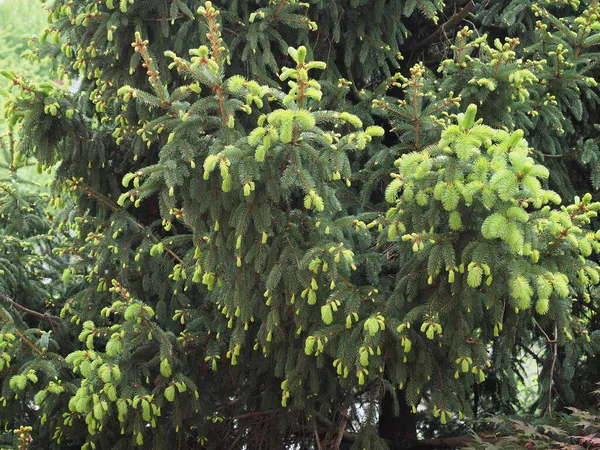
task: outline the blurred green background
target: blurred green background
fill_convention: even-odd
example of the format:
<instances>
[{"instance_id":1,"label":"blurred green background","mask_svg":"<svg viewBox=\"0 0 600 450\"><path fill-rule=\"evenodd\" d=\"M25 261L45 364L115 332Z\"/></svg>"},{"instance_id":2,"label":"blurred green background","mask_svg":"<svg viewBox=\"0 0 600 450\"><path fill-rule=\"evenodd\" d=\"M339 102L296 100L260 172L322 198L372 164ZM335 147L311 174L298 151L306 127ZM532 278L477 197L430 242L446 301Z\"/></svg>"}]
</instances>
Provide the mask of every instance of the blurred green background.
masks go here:
<instances>
[{"instance_id":1,"label":"blurred green background","mask_svg":"<svg viewBox=\"0 0 600 450\"><path fill-rule=\"evenodd\" d=\"M29 77L38 77L49 71L49 65L20 58L21 54L27 49L27 40L22 37L38 34L43 30L47 23L47 14L40 0L0 0L0 68L18 71Z\"/></svg>"},{"instance_id":2,"label":"blurred green background","mask_svg":"<svg viewBox=\"0 0 600 450\"><path fill-rule=\"evenodd\" d=\"M0 71L9 70L18 73L31 80L51 79L49 61L30 60L21 56L28 48L28 41L32 36L41 34L47 23L47 13L40 0L0 0ZM45 172L38 174L35 167L37 163L30 158L28 167L23 167L13 173L9 170L11 154L6 136L7 128L4 113L3 104L8 100L0 95L0 181L12 180L17 176L28 185L37 185L45 189L51 176ZM0 88L7 88L10 84L9 80L0 74Z\"/></svg>"}]
</instances>

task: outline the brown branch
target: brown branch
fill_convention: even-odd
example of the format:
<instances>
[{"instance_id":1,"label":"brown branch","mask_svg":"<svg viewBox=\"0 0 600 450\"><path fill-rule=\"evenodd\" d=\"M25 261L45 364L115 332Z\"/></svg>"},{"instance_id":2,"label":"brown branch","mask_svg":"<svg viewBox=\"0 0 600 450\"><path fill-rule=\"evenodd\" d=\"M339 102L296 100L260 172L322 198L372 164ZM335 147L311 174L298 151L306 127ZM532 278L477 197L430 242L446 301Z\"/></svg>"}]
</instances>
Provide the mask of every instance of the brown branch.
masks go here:
<instances>
[{"instance_id":1,"label":"brown branch","mask_svg":"<svg viewBox=\"0 0 600 450\"><path fill-rule=\"evenodd\" d=\"M446 22L439 28L433 33L413 47L415 53L422 49L438 41L443 33L445 34L452 29L470 13L474 5L474 1L469 0L467 4L456 14Z\"/></svg>"},{"instance_id":2,"label":"brown branch","mask_svg":"<svg viewBox=\"0 0 600 450\"><path fill-rule=\"evenodd\" d=\"M241 440L242 436L242 432L239 432L237 436L229 448L231 450L236 449L238 445L240 440Z\"/></svg>"},{"instance_id":3,"label":"brown branch","mask_svg":"<svg viewBox=\"0 0 600 450\"><path fill-rule=\"evenodd\" d=\"M557 325L555 322L554 333L554 340L552 341L548 340L548 343L552 343L553 348L552 359L550 370L549 379L549 384L547 404L546 412L550 418L552 415L552 393L554 382L553 378L554 376L555 362L556 364L558 349L558 330Z\"/></svg>"},{"instance_id":4,"label":"brown branch","mask_svg":"<svg viewBox=\"0 0 600 450\"><path fill-rule=\"evenodd\" d=\"M279 5L275 13L271 19L270 21L274 21L277 20L279 14L284 4L288 4L286 0L281 0Z\"/></svg>"},{"instance_id":5,"label":"brown branch","mask_svg":"<svg viewBox=\"0 0 600 450\"><path fill-rule=\"evenodd\" d=\"M265 415L273 414L277 413L277 409L271 409L269 410L259 411L249 412L233 416L233 419L238 419L236 420L255 417Z\"/></svg>"},{"instance_id":6,"label":"brown branch","mask_svg":"<svg viewBox=\"0 0 600 450\"><path fill-rule=\"evenodd\" d=\"M9 303L14 307L19 310L29 315L39 318L40 320L44 320L50 322L52 326L56 326L57 324L51 317L45 314L32 310L21 305L16 302L9 297L3 294L0 294L0 298L1 298Z\"/></svg>"},{"instance_id":7,"label":"brown branch","mask_svg":"<svg viewBox=\"0 0 600 450\"><path fill-rule=\"evenodd\" d=\"M315 438L317 447L318 450L323 450L323 449L319 435L318 428L317 430L317 425L316 421L313 421L313 425L314 433Z\"/></svg>"},{"instance_id":8,"label":"brown branch","mask_svg":"<svg viewBox=\"0 0 600 450\"><path fill-rule=\"evenodd\" d=\"M42 351L37 348L33 343L31 343L19 329L15 327L14 330L15 334L17 334L21 340L40 356L44 355L43 354ZM9 319L5 314L0 311L0 317L3 321L7 323L10 321Z\"/></svg>"},{"instance_id":9,"label":"brown branch","mask_svg":"<svg viewBox=\"0 0 600 450\"><path fill-rule=\"evenodd\" d=\"M348 412L348 408L344 405L342 410L340 424L338 430L338 435L336 439L334 449L339 450L341 444L344 437L344 435L347 423Z\"/></svg>"},{"instance_id":10,"label":"brown branch","mask_svg":"<svg viewBox=\"0 0 600 450\"><path fill-rule=\"evenodd\" d=\"M105 205L114 212L119 212L121 209L102 197L97 194L88 188L88 187L77 184L76 187L81 190L90 197L95 199ZM128 219L142 231L149 231L151 236L156 243L161 241L155 236L151 230L138 222L132 215L129 215ZM170 249L164 249L174 260L183 265L183 260L175 253Z\"/></svg>"},{"instance_id":11,"label":"brown branch","mask_svg":"<svg viewBox=\"0 0 600 450\"><path fill-rule=\"evenodd\" d=\"M535 359L538 364L543 364L544 361L543 361L541 357L531 350L531 349L524 345L520 345L520 346L524 351Z\"/></svg>"},{"instance_id":12,"label":"brown branch","mask_svg":"<svg viewBox=\"0 0 600 450\"><path fill-rule=\"evenodd\" d=\"M92 191L87 187L85 186L81 186L81 184L76 184L75 186L76 188L81 190L87 195L95 199L106 206L114 212L118 212L119 208L101 196Z\"/></svg>"},{"instance_id":13,"label":"brown branch","mask_svg":"<svg viewBox=\"0 0 600 450\"><path fill-rule=\"evenodd\" d=\"M535 324L545 337L548 343L553 343L557 341L553 340L552 340L539 324L535 318L533 320Z\"/></svg>"},{"instance_id":14,"label":"brown branch","mask_svg":"<svg viewBox=\"0 0 600 450\"><path fill-rule=\"evenodd\" d=\"M8 195L14 198L14 199L18 206L19 204L19 200L14 193L15 192L11 192L4 184L0 184L0 189L6 193Z\"/></svg>"}]
</instances>

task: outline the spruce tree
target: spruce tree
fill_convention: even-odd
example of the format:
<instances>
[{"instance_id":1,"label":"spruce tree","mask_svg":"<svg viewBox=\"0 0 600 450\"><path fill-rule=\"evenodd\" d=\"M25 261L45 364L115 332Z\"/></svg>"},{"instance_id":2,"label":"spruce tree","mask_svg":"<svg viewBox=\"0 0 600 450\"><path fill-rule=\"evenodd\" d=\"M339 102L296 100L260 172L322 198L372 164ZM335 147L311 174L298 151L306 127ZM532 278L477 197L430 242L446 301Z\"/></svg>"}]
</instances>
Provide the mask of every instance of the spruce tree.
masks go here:
<instances>
[{"instance_id":1,"label":"spruce tree","mask_svg":"<svg viewBox=\"0 0 600 450\"><path fill-rule=\"evenodd\" d=\"M485 2L375 1L313 1L200 2L193 0L57 0L47 4L50 26L32 45L29 57L53 57L57 77L82 81L79 89L29 81L14 71L3 72L11 86L5 91L7 116L6 165L11 173L34 156L41 170L59 164L49 208L43 211L40 198L6 185L3 189L2 324L2 417L7 439L29 448L284 448L407 448L416 438L413 420L403 426L393 419L422 406L442 425L484 412L510 412L515 405L519 355L535 346L545 348L538 409L551 415L558 406L575 403L574 374L599 347L594 300L600 278L596 257L600 243L593 226L600 204L584 191L598 187L597 86L598 2L497 2L490 11Z\"/></svg>"}]
</instances>

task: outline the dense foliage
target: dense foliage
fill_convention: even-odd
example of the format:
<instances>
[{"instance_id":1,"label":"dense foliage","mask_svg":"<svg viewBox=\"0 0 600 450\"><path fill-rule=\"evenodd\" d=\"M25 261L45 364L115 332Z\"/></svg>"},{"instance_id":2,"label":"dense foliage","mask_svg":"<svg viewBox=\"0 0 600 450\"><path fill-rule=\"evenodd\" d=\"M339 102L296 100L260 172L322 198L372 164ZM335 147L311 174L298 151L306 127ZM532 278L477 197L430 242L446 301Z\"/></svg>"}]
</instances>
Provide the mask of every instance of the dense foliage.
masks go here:
<instances>
[{"instance_id":1,"label":"dense foliage","mask_svg":"<svg viewBox=\"0 0 600 450\"><path fill-rule=\"evenodd\" d=\"M418 433L428 435L456 429L478 413L514 414L525 354L539 366L539 390L530 412L552 417L566 406L588 407L593 383L600 379L598 305L600 234L594 231L599 204L593 194L600 184L597 118L600 29L598 1L418 1L352 0L199 2L195 0L56 0L46 3L50 26L30 44L29 57L52 57L58 79L79 79L80 88L68 90L63 83L35 83L15 71L6 71L4 152L11 181L0 185L0 319L1 418L7 445L35 448L195 448L408 448L417 439L417 408L424 412ZM35 157L40 171L58 164L54 191L49 201L23 188L14 173Z\"/></svg>"}]
</instances>

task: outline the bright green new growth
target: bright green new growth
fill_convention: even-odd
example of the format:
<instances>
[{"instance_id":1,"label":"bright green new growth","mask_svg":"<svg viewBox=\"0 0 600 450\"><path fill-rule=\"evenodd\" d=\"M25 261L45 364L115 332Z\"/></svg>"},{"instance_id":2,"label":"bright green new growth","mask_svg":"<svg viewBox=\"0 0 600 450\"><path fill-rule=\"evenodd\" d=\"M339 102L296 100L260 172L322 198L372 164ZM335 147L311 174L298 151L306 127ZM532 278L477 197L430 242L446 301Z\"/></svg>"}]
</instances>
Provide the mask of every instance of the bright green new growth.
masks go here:
<instances>
[{"instance_id":1,"label":"bright green new growth","mask_svg":"<svg viewBox=\"0 0 600 450\"><path fill-rule=\"evenodd\" d=\"M551 314L561 328L569 326L568 316L558 313L558 305L571 296L583 294L599 281L598 264L586 258L600 250L597 235L589 231L590 221L597 216L600 203L592 202L589 194L569 206L558 209L552 206L561 202L556 193L542 188L540 181L548 177L548 171L532 159L522 132L507 133L475 122L476 106L471 104L467 110L444 125L439 143L423 151L406 154L396 161L398 172L386 190L386 199L395 205L387 213L387 238L399 242L397 251L413 249L414 257L403 260L399 269L400 277L394 294L381 311L364 322L365 335L359 354L360 363L355 372L360 385L373 373L377 374L385 367L382 359L369 360L374 348L379 348L387 324L392 324L403 351L398 357L385 361L385 366L394 381L406 389L408 399L416 406L421 391L433 389L433 405L447 412L466 410L469 406L456 401L454 393L473 382L483 383L489 360L487 342L501 332L513 337L521 315L530 315L529 307L534 303L537 315ZM312 335L306 339L305 352L317 355L324 352L339 354L338 343L329 344L327 339ZM429 350L445 356L448 362L437 367L422 362ZM450 362L458 358L462 369L470 357L472 370L460 370L467 375L453 377L454 369ZM497 343L495 358L515 343L509 338ZM426 297L416 304L417 296L423 296L423 291L416 289L422 283L428 285ZM421 368L416 377L412 366ZM443 382L444 390L435 390ZM456 343L470 341L469 346ZM345 367L336 359L337 367Z\"/></svg>"},{"instance_id":2,"label":"bright green new growth","mask_svg":"<svg viewBox=\"0 0 600 450\"><path fill-rule=\"evenodd\" d=\"M534 291L531 285L537 285L537 312L544 315L548 310L548 302L552 295L562 299L570 294L568 283L576 290L582 290L599 280L597 265L585 259L600 249L596 235L587 230L591 220L596 217L600 204L591 202L591 195L587 194L570 206L554 210L549 204L560 204L560 197L554 192L542 189L540 179L548 178L548 170L532 160L522 132L509 133L474 123L476 107L470 104L465 114L458 114L457 125L447 125L442 132L439 144L428 151L407 154L396 162L399 172L386 191L386 198L396 204L387 216L392 222L389 226L407 230L401 240L412 243L414 252L426 250L428 283L434 284L442 271L450 273L448 283L460 285L460 274L466 273L469 288L479 288L486 276L485 287L499 296L509 287L511 304L516 310L529 308ZM460 237L461 233L473 235L472 241L467 243L461 258L456 255L453 242L465 244L465 239ZM563 267L569 258L578 271L556 272L558 267ZM504 310L506 303L492 305L495 309ZM463 226L461 216L469 216L467 223ZM404 193L394 202L401 188ZM454 295L461 298L455 289Z\"/></svg>"}]
</instances>

